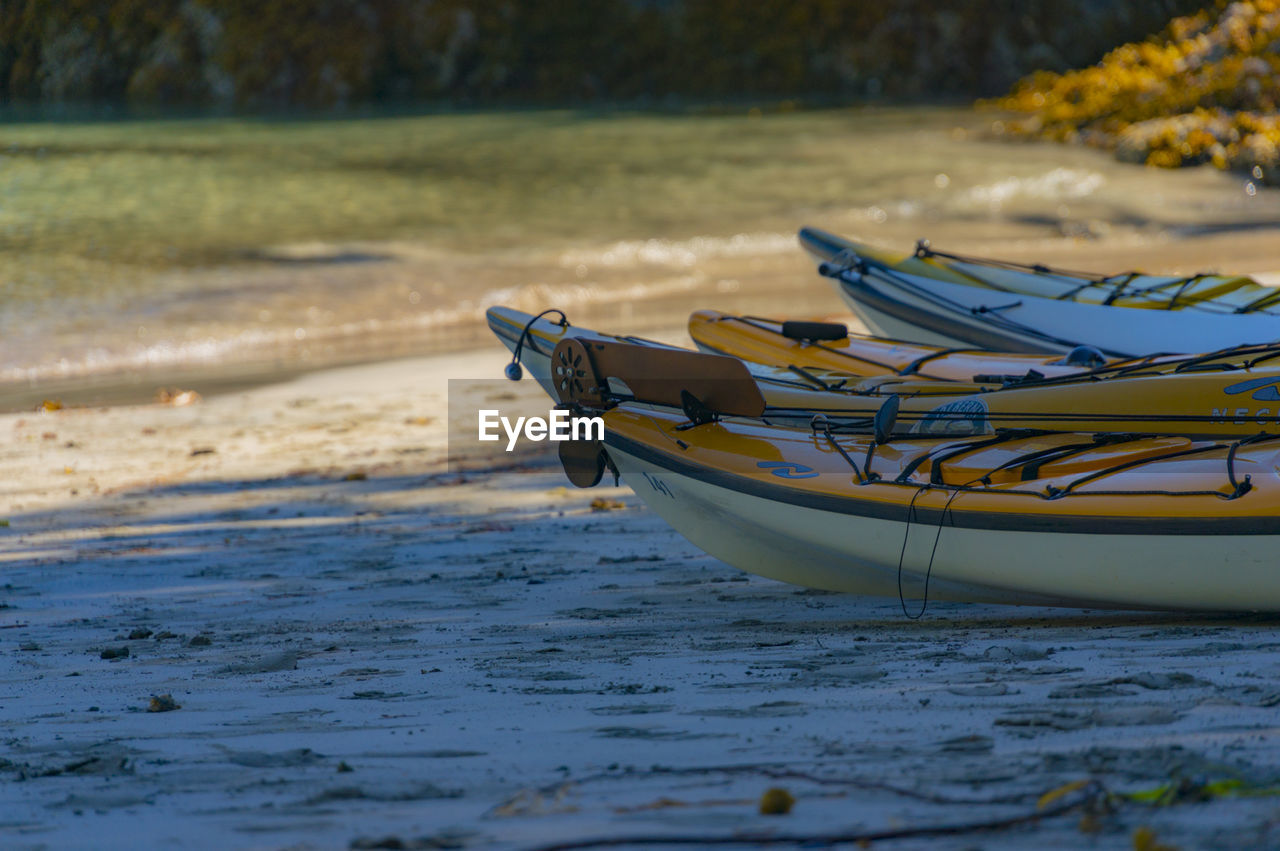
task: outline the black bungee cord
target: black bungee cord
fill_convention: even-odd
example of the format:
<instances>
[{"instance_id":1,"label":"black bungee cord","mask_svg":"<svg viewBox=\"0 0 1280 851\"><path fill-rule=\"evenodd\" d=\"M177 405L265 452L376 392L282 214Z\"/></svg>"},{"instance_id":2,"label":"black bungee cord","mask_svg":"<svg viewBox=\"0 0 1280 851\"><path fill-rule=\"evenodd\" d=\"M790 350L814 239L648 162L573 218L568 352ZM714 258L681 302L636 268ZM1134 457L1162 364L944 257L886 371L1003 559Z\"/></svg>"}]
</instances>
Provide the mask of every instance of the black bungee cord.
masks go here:
<instances>
[{"instance_id":1,"label":"black bungee cord","mask_svg":"<svg viewBox=\"0 0 1280 851\"><path fill-rule=\"evenodd\" d=\"M552 313L559 314L560 318L559 325L563 328L567 328L570 324L564 312L558 309L553 308L545 310L532 318L525 324L514 349L512 360L504 369L505 377L512 381L519 381L523 376L523 370L519 360L525 341L530 338L530 331L533 324L542 317Z\"/></svg>"},{"instance_id":2,"label":"black bungee cord","mask_svg":"<svg viewBox=\"0 0 1280 851\"><path fill-rule=\"evenodd\" d=\"M928 604L928 596L932 570L942 529L954 498L961 492L960 488L953 489L944 506L935 531L935 536L924 579L921 609L914 615L907 610L903 589L902 578L905 553L909 537L915 502L919 495L933 487L933 485L923 485L917 489L909 504L906 521L906 527L897 570L897 583L899 600L904 616L912 620L918 620L925 614Z\"/></svg>"}]
</instances>

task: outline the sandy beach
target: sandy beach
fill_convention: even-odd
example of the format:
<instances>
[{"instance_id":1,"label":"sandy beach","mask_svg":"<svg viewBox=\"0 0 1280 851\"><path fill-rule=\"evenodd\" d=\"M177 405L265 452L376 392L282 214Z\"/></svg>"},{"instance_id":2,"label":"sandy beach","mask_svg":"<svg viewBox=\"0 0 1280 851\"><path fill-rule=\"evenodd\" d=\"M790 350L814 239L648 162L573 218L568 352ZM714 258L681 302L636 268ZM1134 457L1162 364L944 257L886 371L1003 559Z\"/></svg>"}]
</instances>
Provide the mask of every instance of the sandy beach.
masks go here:
<instances>
[{"instance_id":1,"label":"sandy beach","mask_svg":"<svg viewBox=\"0 0 1280 851\"><path fill-rule=\"evenodd\" d=\"M1065 793L1047 808L1086 796L1095 803L1032 824L883 843L896 848L1132 847L1140 827L1183 848L1274 847L1280 803L1265 793L1276 781L1280 664L1273 620L933 604L918 622L903 618L898 601L823 594L745 575L698 552L641 506L625 486L576 491L545 461L515 458L505 469L459 473L446 468L447 410L464 419L496 385L506 406L545 405L536 386L487 384L446 406L447 379L499 377L504 359L495 345L482 352L337 369L200 401L0 415L5 478L0 548L5 578L0 603L0 845L15 848L137 847L138 836L173 847L306 848L528 848L555 841L648 835L699 837L848 834L976 823L1035 814L1040 796L1078 780L1099 784ZM790 815L759 815L760 795L777 786L796 798ZM1166 788L1166 807L1125 797Z\"/></svg>"},{"instance_id":2,"label":"sandy beach","mask_svg":"<svg viewBox=\"0 0 1280 851\"><path fill-rule=\"evenodd\" d=\"M0 8L0 851L275 849L887 848L903 851L1280 849L1280 615L1195 613L1204 606L1280 609L1270 557L1271 429L1278 394L1265 341L1280 339L1274 303L1240 276L1280 288L1280 9L1275 0L1003 3L518 2L255 3L13 0ZM942 401L916 382L944 364L898 346L899 381L811 374L812 344L844 335L810 327L783 381L755 394L736 364L631 348L575 348L589 368L557 373L573 414L598 414L595 395L682 406L689 423L614 410L607 463L592 444L533 443L478 440L484 416L553 418L535 380L503 378L530 339L485 316L496 305L620 337L688 346L690 312L836 321L866 333L840 296L862 298L868 321L908 340L1061 350L1065 360L1031 370L960 355L956 387L1007 387L1009 394ZM884 269L929 252L1001 270L973 297L952 278L935 292ZM903 601L908 573L939 597L1181 607L1177 613ZM809 242L814 252L889 289L842 292L797 242L806 227L872 247L865 264L833 239ZM1038 380L1068 364L1224 346L1232 350L1178 363L1136 362L1065 384ZM689 543L770 575L898 597L832 593L746 574ZM860 411L806 394L854 388L893 397ZM574 488L616 463L634 478ZM753 413L768 429L713 419Z\"/></svg>"}]
</instances>

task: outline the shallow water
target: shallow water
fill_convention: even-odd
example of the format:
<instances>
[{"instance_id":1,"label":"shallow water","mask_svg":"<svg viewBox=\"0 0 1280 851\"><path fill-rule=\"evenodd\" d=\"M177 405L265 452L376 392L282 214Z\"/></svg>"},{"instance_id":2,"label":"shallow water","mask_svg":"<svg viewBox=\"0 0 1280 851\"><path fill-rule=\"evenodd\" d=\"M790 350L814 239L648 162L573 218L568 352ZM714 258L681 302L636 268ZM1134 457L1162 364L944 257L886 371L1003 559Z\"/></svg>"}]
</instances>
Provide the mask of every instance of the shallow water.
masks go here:
<instances>
[{"instance_id":1,"label":"shallow water","mask_svg":"<svg viewBox=\"0 0 1280 851\"><path fill-rule=\"evenodd\" d=\"M1280 192L1249 188L1245 179L1207 169L1164 172L1119 164L1103 151L991 141L983 132L996 116L940 106L755 115L653 115L550 112L288 122L230 120L20 125L0 130L0 383L38 393L68 381L104 386L123 377L150 387L168 377L231 369L284 370L487 343L480 322L484 306L501 302L531 310L561 306L574 318L624 332L678 326L693 306L796 314L840 312L840 304L795 246L794 230L807 223L906 251L919 236L952 250L1055 261L1093 270L1280 270Z\"/></svg>"}]
</instances>

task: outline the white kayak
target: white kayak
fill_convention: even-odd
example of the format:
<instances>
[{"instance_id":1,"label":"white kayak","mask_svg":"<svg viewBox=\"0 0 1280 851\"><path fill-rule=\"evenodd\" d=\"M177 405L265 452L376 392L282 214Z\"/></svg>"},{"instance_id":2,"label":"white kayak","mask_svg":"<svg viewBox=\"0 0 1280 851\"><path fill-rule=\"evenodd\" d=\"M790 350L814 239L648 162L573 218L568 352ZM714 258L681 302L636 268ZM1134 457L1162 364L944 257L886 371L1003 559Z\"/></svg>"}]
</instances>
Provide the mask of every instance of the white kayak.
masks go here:
<instances>
[{"instance_id":1,"label":"white kayak","mask_svg":"<svg viewBox=\"0 0 1280 851\"><path fill-rule=\"evenodd\" d=\"M1180 278L1131 274L1100 278L1037 267L1025 268L941 254L921 246L914 255L889 255L816 229L804 228L799 233L800 244L821 263L820 270L832 279L844 299L875 333L936 345L976 346L1003 351L1063 353L1081 345L1093 346L1111 357L1134 357L1166 352L1192 353L1280 341L1280 292L1241 276L1196 275Z\"/></svg>"},{"instance_id":2,"label":"white kayak","mask_svg":"<svg viewBox=\"0 0 1280 851\"><path fill-rule=\"evenodd\" d=\"M553 374L552 355L558 343L571 340L638 347L657 356L667 352L678 357L664 360L675 371L663 380L678 382L684 378L683 369L690 361L678 356L707 358L689 350L634 336L612 335L569 324L561 310L551 310L535 316L512 308L494 305L485 312L491 330L513 354L512 364L508 366L508 377L520 378L512 369L518 362L554 400L559 394ZM851 411L849 400L874 399L867 403L872 413L884 400L852 392L842 394L829 391L829 384L851 379L849 374L818 368L796 372L791 368L721 357L739 363L766 399L769 419L774 422L807 428L816 412L846 418L864 418L869 411ZM630 388L610 379L610 390L616 399L631 398ZM956 393L974 392L980 385L966 385Z\"/></svg>"}]
</instances>

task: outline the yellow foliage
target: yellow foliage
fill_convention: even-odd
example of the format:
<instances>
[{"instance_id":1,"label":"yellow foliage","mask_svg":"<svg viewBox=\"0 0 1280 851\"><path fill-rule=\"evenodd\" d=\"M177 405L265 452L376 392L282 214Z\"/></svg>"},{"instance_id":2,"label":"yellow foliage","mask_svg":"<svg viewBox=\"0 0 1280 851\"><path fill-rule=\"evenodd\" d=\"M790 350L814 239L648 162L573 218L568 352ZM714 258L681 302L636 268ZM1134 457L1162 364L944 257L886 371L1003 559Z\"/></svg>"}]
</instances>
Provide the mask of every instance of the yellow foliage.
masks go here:
<instances>
[{"instance_id":1,"label":"yellow foliage","mask_svg":"<svg viewBox=\"0 0 1280 851\"><path fill-rule=\"evenodd\" d=\"M1110 52L1097 65L1061 74L1040 71L1026 78L992 105L1028 115L1026 119L1001 122L997 132L1013 136L1103 144L1115 149L1120 159L1166 168L1210 162L1217 167L1261 172L1266 182L1280 184L1280 0L1245 0L1220 6L1215 18L1206 12L1174 19L1160 36L1141 43L1123 45Z\"/></svg>"}]
</instances>

